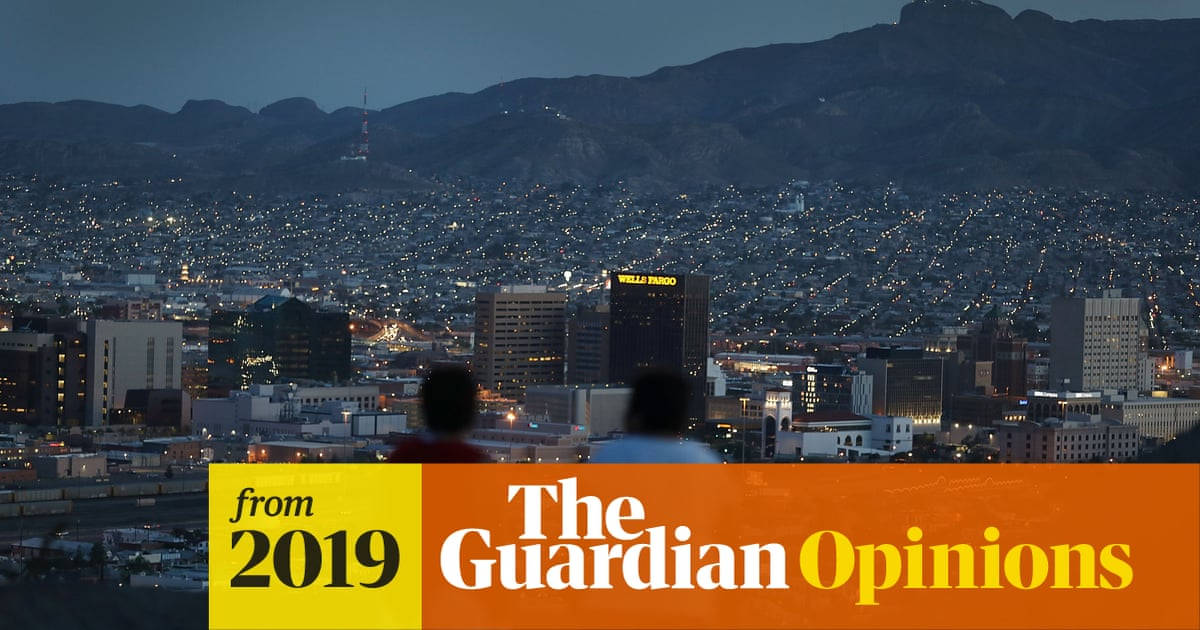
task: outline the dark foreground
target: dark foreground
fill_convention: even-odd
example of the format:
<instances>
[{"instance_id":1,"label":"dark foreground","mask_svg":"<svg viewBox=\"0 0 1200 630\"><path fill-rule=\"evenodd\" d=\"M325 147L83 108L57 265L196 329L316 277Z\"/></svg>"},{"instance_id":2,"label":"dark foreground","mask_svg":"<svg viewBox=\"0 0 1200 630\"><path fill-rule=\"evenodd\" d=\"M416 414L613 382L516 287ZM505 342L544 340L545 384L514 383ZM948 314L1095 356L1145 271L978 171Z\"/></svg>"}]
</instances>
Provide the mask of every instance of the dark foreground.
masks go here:
<instances>
[{"instance_id":1,"label":"dark foreground","mask_svg":"<svg viewBox=\"0 0 1200 630\"><path fill-rule=\"evenodd\" d=\"M79 630L158 630L162 629L199 630L207 628L207 593L189 593L120 587L115 584L71 584L67 585L25 584L0 586L0 627L15 630L66 629Z\"/></svg>"}]
</instances>

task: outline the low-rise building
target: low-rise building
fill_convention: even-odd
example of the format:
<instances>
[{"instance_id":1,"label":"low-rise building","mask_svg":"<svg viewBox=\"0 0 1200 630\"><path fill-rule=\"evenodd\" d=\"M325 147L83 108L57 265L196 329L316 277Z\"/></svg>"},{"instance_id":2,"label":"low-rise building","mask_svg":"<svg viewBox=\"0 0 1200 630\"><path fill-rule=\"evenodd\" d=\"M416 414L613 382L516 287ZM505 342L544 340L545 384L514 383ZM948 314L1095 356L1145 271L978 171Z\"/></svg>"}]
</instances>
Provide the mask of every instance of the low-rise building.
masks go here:
<instances>
[{"instance_id":1,"label":"low-rise building","mask_svg":"<svg viewBox=\"0 0 1200 630\"><path fill-rule=\"evenodd\" d=\"M187 430L191 421L191 397L186 391L179 389L129 389L126 394L124 408L112 412L110 424L125 423L158 427L170 427Z\"/></svg>"},{"instance_id":2,"label":"low-rise building","mask_svg":"<svg viewBox=\"0 0 1200 630\"><path fill-rule=\"evenodd\" d=\"M1073 463L1111 461L1128 461L1136 459L1140 451L1140 439L1138 429L1133 426L1082 414L1073 414L1064 419L1050 418L1036 421L997 424L995 445L1001 462L1040 463Z\"/></svg>"},{"instance_id":3,"label":"low-rise building","mask_svg":"<svg viewBox=\"0 0 1200 630\"><path fill-rule=\"evenodd\" d=\"M143 440L142 452L153 453L161 453L164 463L195 463L201 459L201 452L204 445L203 440L188 436L180 436L178 437L150 438Z\"/></svg>"},{"instance_id":4,"label":"low-rise building","mask_svg":"<svg viewBox=\"0 0 1200 630\"><path fill-rule=\"evenodd\" d=\"M37 557L48 558L70 558L78 556L88 557L94 543L54 538L47 540L41 537L25 538L11 545L10 553L13 558L28 559Z\"/></svg>"},{"instance_id":5,"label":"low-rise building","mask_svg":"<svg viewBox=\"0 0 1200 630\"><path fill-rule=\"evenodd\" d=\"M303 408L296 417L302 424L300 433L311 433L303 429L312 423L333 426L344 425L343 430L336 432L342 436L368 437L385 436L394 433L402 433L407 431L406 414L371 410L361 410L355 402L328 401L316 407ZM331 431L326 430L324 434L330 435Z\"/></svg>"},{"instance_id":6,"label":"low-rise building","mask_svg":"<svg viewBox=\"0 0 1200 630\"><path fill-rule=\"evenodd\" d=\"M360 412L380 413L379 387L375 385L336 387L295 387L288 385L252 385L249 389L232 392L228 397L196 399L192 401L192 432L200 435L269 434L273 432L298 435L306 432L297 427L304 422L303 415L316 416L322 414L322 404L333 402L354 404L354 413ZM336 421L349 423L349 418L337 417Z\"/></svg>"},{"instance_id":7,"label":"low-rise building","mask_svg":"<svg viewBox=\"0 0 1200 630\"><path fill-rule=\"evenodd\" d=\"M1039 421L1050 418L1062 418L1072 415L1080 414L1092 416L1100 414L1104 396L1102 391L1080 392L1033 390L1028 392L1026 408L1026 419L1030 421Z\"/></svg>"},{"instance_id":8,"label":"low-rise building","mask_svg":"<svg viewBox=\"0 0 1200 630\"><path fill-rule=\"evenodd\" d=\"M1136 427L1142 436L1155 438L1168 441L1200 425L1200 400L1188 398L1174 398L1140 397L1127 399L1119 395L1106 397L1101 407L1101 414L1104 418Z\"/></svg>"},{"instance_id":9,"label":"low-rise building","mask_svg":"<svg viewBox=\"0 0 1200 630\"><path fill-rule=\"evenodd\" d=\"M600 385L559 385L555 386L531 386L527 388L524 409L527 416L543 416L549 422L585 426L589 435L606 436L616 431L624 431L625 417L632 394L632 389L628 387Z\"/></svg>"},{"instance_id":10,"label":"low-rise building","mask_svg":"<svg viewBox=\"0 0 1200 630\"><path fill-rule=\"evenodd\" d=\"M33 467L39 479L84 478L101 476L107 471L107 464L105 456L99 453L91 453L89 454L68 454L44 456L37 456L33 458Z\"/></svg>"},{"instance_id":11,"label":"low-rise building","mask_svg":"<svg viewBox=\"0 0 1200 630\"><path fill-rule=\"evenodd\" d=\"M869 457L888 459L897 454L912 451L914 423L911 418L895 416L863 415L841 410L830 410L811 414L800 414L794 417L789 430L779 432L776 436L773 459L777 461L792 461L807 457L835 458L853 460Z\"/></svg>"},{"instance_id":12,"label":"low-rise building","mask_svg":"<svg viewBox=\"0 0 1200 630\"><path fill-rule=\"evenodd\" d=\"M354 445L349 443L334 443L293 440L281 440L249 444L247 450L247 463L289 463L312 462L348 462L353 460Z\"/></svg>"},{"instance_id":13,"label":"low-rise building","mask_svg":"<svg viewBox=\"0 0 1200 630\"><path fill-rule=\"evenodd\" d=\"M468 442L485 452L497 462L562 463L586 461L590 451L587 441L588 433L583 425L534 421L526 418L510 421L504 416L483 419L482 425L471 432Z\"/></svg>"}]
</instances>

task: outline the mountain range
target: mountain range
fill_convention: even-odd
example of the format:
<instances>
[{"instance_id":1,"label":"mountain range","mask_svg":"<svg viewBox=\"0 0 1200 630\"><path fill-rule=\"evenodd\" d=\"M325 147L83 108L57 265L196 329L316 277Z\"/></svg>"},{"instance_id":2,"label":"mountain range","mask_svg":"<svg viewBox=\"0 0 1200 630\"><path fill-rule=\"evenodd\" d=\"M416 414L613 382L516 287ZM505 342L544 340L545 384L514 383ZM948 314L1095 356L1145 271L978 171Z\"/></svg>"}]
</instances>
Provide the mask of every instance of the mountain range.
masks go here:
<instances>
[{"instance_id":1,"label":"mountain range","mask_svg":"<svg viewBox=\"0 0 1200 630\"><path fill-rule=\"evenodd\" d=\"M183 179L199 185L234 183L294 190L358 187L411 187L446 178L585 183L615 181L667 190L714 184L756 185L808 179L967 189L1037 186L1140 190L1200 190L1200 19L1063 22L1031 9L1015 16L976 0L920 0L904 5L897 23L878 25L816 42L741 49L634 78L595 75L556 79L521 78L469 94L449 92L370 112L370 159L346 162L358 140L361 110L349 107L326 113L308 98L289 98L255 111L213 100L191 100L177 112L83 101L0 104L0 171L70 178Z\"/></svg>"}]
</instances>

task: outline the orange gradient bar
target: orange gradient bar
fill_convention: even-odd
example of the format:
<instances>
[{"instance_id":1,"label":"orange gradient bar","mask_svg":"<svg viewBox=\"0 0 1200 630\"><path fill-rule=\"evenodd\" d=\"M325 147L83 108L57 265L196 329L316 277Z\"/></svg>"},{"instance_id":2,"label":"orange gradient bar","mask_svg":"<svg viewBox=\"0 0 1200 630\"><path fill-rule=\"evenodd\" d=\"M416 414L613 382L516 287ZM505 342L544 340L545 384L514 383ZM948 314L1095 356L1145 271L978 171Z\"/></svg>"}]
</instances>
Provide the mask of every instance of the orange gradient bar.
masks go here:
<instances>
[{"instance_id":1,"label":"orange gradient bar","mask_svg":"<svg viewBox=\"0 0 1200 630\"><path fill-rule=\"evenodd\" d=\"M452 628L1198 628L1200 622L1200 466L1188 465L828 465L557 465L513 466L443 465L423 467L423 628ZM561 499L574 492L573 518Z\"/></svg>"}]
</instances>

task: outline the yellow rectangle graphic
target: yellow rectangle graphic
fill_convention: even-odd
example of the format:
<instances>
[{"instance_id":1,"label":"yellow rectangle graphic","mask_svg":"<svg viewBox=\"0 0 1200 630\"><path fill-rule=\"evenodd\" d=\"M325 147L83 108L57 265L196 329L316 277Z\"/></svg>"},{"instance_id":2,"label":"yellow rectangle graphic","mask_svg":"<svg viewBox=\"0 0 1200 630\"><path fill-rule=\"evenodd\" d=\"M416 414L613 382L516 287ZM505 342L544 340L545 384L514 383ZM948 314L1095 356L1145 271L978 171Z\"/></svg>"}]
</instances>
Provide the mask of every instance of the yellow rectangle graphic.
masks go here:
<instances>
[{"instance_id":1,"label":"yellow rectangle graphic","mask_svg":"<svg viewBox=\"0 0 1200 630\"><path fill-rule=\"evenodd\" d=\"M335 464L272 464L254 465L218 464L211 466L209 497L210 546L209 627L215 630L319 629L336 628L379 629L417 628L421 627L421 469L419 465Z\"/></svg>"}]
</instances>

